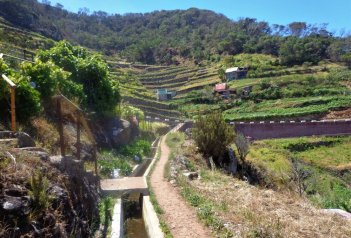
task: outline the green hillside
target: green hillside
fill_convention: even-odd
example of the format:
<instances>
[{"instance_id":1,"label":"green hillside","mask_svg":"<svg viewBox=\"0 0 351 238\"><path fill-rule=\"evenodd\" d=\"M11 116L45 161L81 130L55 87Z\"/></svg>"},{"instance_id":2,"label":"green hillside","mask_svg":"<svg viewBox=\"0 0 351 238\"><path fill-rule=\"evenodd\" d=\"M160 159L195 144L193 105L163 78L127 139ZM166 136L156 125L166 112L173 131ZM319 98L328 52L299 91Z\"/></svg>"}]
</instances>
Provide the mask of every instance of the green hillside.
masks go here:
<instances>
[{"instance_id":1,"label":"green hillside","mask_svg":"<svg viewBox=\"0 0 351 238\"><path fill-rule=\"evenodd\" d=\"M326 26L309 24L305 22L293 22L285 26L259 21L253 18L243 18L236 20L229 19L223 15L207 10L192 8L186 10L158 11L142 14L136 14L132 13L123 15L116 14L112 15L100 11L90 13L88 9L81 9L78 14L67 11L62 5L51 6L50 1L46 1L42 4L35 0L0 0L0 16L15 26L38 33L54 40L66 39L74 43L102 52L107 55L117 55L133 62L141 62L151 64L162 64L171 65L190 61L198 65L203 61L218 62L222 56L244 53L255 53L279 56L280 63L289 66L306 62L317 64L320 60L329 59L336 61L349 61L350 37L338 37L327 31Z\"/></svg>"}]
</instances>

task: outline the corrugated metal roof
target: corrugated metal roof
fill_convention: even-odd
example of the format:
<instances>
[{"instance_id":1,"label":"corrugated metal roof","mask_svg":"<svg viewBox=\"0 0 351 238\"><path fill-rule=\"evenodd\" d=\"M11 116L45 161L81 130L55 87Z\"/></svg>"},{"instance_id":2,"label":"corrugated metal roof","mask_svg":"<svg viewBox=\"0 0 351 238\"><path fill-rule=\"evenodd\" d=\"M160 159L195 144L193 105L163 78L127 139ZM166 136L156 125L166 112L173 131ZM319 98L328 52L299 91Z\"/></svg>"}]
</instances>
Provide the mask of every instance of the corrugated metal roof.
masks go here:
<instances>
[{"instance_id":1,"label":"corrugated metal roof","mask_svg":"<svg viewBox=\"0 0 351 238\"><path fill-rule=\"evenodd\" d=\"M232 67L234 68L230 68L226 69L225 73L227 73L234 72L239 70L239 67Z\"/></svg>"}]
</instances>

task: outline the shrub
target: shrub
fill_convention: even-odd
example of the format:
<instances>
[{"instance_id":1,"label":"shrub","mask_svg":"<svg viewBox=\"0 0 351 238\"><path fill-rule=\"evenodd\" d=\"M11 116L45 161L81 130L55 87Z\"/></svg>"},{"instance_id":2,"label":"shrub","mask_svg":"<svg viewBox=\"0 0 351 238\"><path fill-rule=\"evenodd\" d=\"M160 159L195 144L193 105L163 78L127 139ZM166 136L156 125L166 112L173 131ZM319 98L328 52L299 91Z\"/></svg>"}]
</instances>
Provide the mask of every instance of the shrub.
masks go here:
<instances>
[{"instance_id":1,"label":"shrub","mask_svg":"<svg viewBox=\"0 0 351 238\"><path fill-rule=\"evenodd\" d=\"M111 153L104 153L103 155L104 159L98 160L98 164L100 165L101 169L100 171L102 175L109 178L115 169L119 169L120 170L120 174L125 176L129 175L132 171L132 167L131 167L126 159L116 157Z\"/></svg>"},{"instance_id":2,"label":"shrub","mask_svg":"<svg viewBox=\"0 0 351 238\"><path fill-rule=\"evenodd\" d=\"M132 157L136 155L140 157L144 156L149 154L151 150L151 144L149 141L143 140L138 140L133 143L134 144L128 145L127 145L121 148L121 152L123 155Z\"/></svg>"},{"instance_id":3,"label":"shrub","mask_svg":"<svg viewBox=\"0 0 351 238\"><path fill-rule=\"evenodd\" d=\"M57 91L58 87L58 82L64 77L64 73L56 66L50 62L43 63L38 60L34 64L28 63L23 63L21 70L21 74L28 76L31 82L35 83L35 88L40 92L43 99L47 99L53 96L56 91Z\"/></svg>"},{"instance_id":4,"label":"shrub","mask_svg":"<svg viewBox=\"0 0 351 238\"><path fill-rule=\"evenodd\" d=\"M33 173L30 182L30 184L31 188L29 194L31 198L33 201L35 209L40 210L48 208L51 199L47 192L49 185L48 179L46 177L45 178L41 172Z\"/></svg>"},{"instance_id":5,"label":"shrub","mask_svg":"<svg viewBox=\"0 0 351 238\"><path fill-rule=\"evenodd\" d=\"M200 152L204 155L209 165L209 158L212 157L214 162L218 165L222 165L224 155L226 151L229 144L233 142L235 134L233 128L225 122L221 113L215 112L204 116L200 116L195 123L193 130L193 137L198 147Z\"/></svg>"},{"instance_id":6,"label":"shrub","mask_svg":"<svg viewBox=\"0 0 351 238\"><path fill-rule=\"evenodd\" d=\"M117 113L120 117L125 119L130 120L135 116L140 120L143 120L144 118L144 112L138 108L132 106L127 104L122 103L115 109Z\"/></svg>"},{"instance_id":7,"label":"shrub","mask_svg":"<svg viewBox=\"0 0 351 238\"><path fill-rule=\"evenodd\" d=\"M22 122L26 122L30 117L35 116L39 114L41 110L40 99L40 93L32 87L26 77L22 77L16 74L4 63L2 59L0 59L0 72L5 74L17 85L16 92L16 111L17 119ZM8 114L3 115L10 109L9 103L10 99L9 87L1 77L0 84L0 104L1 108L8 108L8 110L2 110L1 112L2 116L8 116Z\"/></svg>"},{"instance_id":8,"label":"shrub","mask_svg":"<svg viewBox=\"0 0 351 238\"><path fill-rule=\"evenodd\" d=\"M234 141L237 148L237 149L241 162L244 163L246 157L249 151L249 141L247 140L243 134L239 134L235 137L235 141Z\"/></svg>"},{"instance_id":9,"label":"shrub","mask_svg":"<svg viewBox=\"0 0 351 238\"><path fill-rule=\"evenodd\" d=\"M17 83L16 81L17 86L16 91L16 113L18 121L25 122L30 118L34 116L37 116L41 111L42 110L40 102L40 93L31 86L28 81L24 80L25 79L20 79Z\"/></svg>"}]
</instances>

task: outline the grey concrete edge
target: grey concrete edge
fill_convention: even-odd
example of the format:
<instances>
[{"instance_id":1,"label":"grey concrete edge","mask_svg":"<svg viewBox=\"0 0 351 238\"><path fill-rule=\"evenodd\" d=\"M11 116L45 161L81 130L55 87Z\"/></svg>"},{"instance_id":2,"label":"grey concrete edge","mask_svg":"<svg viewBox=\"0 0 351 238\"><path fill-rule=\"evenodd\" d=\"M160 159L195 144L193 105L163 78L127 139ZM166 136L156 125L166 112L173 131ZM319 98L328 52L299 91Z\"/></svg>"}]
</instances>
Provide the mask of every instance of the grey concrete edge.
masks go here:
<instances>
[{"instance_id":1,"label":"grey concrete edge","mask_svg":"<svg viewBox=\"0 0 351 238\"><path fill-rule=\"evenodd\" d=\"M114 204L113 214L111 226L111 234L110 238L123 238L124 234L123 227L123 218L122 199L120 198L119 197L116 201L115 206Z\"/></svg>"},{"instance_id":2,"label":"grey concrete edge","mask_svg":"<svg viewBox=\"0 0 351 238\"><path fill-rule=\"evenodd\" d=\"M148 168L145 172L143 176L145 180L146 183L146 177L149 176L150 172L157 160L157 158L159 155L159 151L157 148L157 150L153 159ZM159 148L161 140L161 138L158 140L157 147L158 148Z\"/></svg>"},{"instance_id":3,"label":"grey concrete edge","mask_svg":"<svg viewBox=\"0 0 351 238\"><path fill-rule=\"evenodd\" d=\"M160 223L156 213L152 204L149 196L144 196L143 199L143 217L145 225L145 228L150 238L164 238L164 235L160 227Z\"/></svg>"}]
</instances>

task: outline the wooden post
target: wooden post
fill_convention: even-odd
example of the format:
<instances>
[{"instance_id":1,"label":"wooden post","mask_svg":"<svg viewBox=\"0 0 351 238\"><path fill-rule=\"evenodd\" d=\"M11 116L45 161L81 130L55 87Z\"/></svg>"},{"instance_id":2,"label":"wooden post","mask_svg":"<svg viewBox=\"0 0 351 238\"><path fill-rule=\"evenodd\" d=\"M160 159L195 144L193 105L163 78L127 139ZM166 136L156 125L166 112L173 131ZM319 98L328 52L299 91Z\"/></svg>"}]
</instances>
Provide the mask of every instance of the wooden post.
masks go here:
<instances>
[{"instance_id":1,"label":"wooden post","mask_svg":"<svg viewBox=\"0 0 351 238\"><path fill-rule=\"evenodd\" d=\"M16 132L16 120L15 103L15 92L16 86L6 75L2 74L2 77L10 87L11 101L11 127L12 131ZM0 56L2 56L1 54Z\"/></svg>"},{"instance_id":2,"label":"wooden post","mask_svg":"<svg viewBox=\"0 0 351 238\"><path fill-rule=\"evenodd\" d=\"M80 160L81 158L81 150L80 135L80 111L77 111L77 140L76 144L77 152L77 159Z\"/></svg>"},{"instance_id":3,"label":"wooden post","mask_svg":"<svg viewBox=\"0 0 351 238\"><path fill-rule=\"evenodd\" d=\"M59 96L57 99L57 112L59 120L59 128L60 142L61 152L61 156L64 157L65 155L65 148L64 141L63 124L62 112L61 105L61 99Z\"/></svg>"},{"instance_id":4,"label":"wooden post","mask_svg":"<svg viewBox=\"0 0 351 238\"><path fill-rule=\"evenodd\" d=\"M16 87L14 86L15 87L11 87L11 116L11 128L13 132L16 132L16 114L15 97L15 91Z\"/></svg>"}]
</instances>

